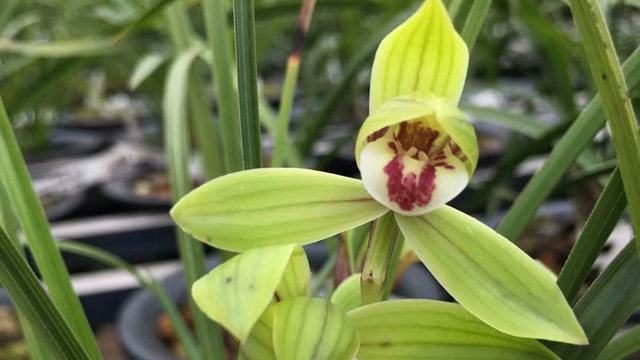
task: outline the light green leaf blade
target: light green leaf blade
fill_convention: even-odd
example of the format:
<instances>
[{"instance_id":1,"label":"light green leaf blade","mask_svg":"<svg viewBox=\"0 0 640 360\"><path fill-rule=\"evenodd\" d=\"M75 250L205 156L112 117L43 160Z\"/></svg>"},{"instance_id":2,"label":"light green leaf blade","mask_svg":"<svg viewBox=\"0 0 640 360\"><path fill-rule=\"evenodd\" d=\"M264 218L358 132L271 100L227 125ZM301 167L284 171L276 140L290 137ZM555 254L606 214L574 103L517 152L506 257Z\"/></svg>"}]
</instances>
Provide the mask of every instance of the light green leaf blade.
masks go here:
<instances>
[{"instance_id":1,"label":"light green leaf blade","mask_svg":"<svg viewBox=\"0 0 640 360\"><path fill-rule=\"evenodd\" d=\"M168 58L162 54L158 53L152 53L143 57L137 64L129 80L129 84L128 85L130 90L135 90L164 63Z\"/></svg>"},{"instance_id":2,"label":"light green leaf blade","mask_svg":"<svg viewBox=\"0 0 640 360\"><path fill-rule=\"evenodd\" d=\"M276 291L276 295L278 299L282 300L293 297L304 297L310 295L310 282L311 272L309 263L304 249L300 246L296 246L290 258L290 260L285 270L280 283Z\"/></svg>"},{"instance_id":3,"label":"light green leaf blade","mask_svg":"<svg viewBox=\"0 0 640 360\"><path fill-rule=\"evenodd\" d=\"M61 58L103 55L113 51L115 46L108 40L102 39L84 39L70 40L53 43L27 43L17 42L7 39L0 39L0 53L14 53L32 57L51 58Z\"/></svg>"},{"instance_id":4,"label":"light green leaf blade","mask_svg":"<svg viewBox=\"0 0 640 360\"><path fill-rule=\"evenodd\" d=\"M357 273L352 275L345 280L336 288L331 297L331 302L346 312L353 310L361 305L361 274Z\"/></svg>"},{"instance_id":5,"label":"light green leaf blade","mask_svg":"<svg viewBox=\"0 0 640 360\"><path fill-rule=\"evenodd\" d=\"M440 360L444 359L459 360L535 360L550 359L559 360L559 358L535 340L510 336L492 328L476 318L462 307L456 304L425 300L400 300L378 303L361 307L349 313L355 324L361 339L360 350L357 355L357 360L393 360L400 359L423 360Z\"/></svg>"},{"instance_id":6,"label":"light green leaf blade","mask_svg":"<svg viewBox=\"0 0 640 360\"><path fill-rule=\"evenodd\" d=\"M238 339L243 340L247 337L257 321L273 299L275 291L282 278L284 272L295 248L294 244L255 249L236 256L216 268L193 285L192 294L196 303L205 314L223 326Z\"/></svg>"},{"instance_id":7,"label":"light green leaf blade","mask_svg":"<svg viewBox=\"0 0 640 360\"><path fill-rule=\"evenodd\" d=\"M257 169L226 175L210 182L193 191L178 202L171 212L172 217L182 229L196 238L215 247L231 251L242 251L254 248L291 243L303 245L318 241L371 221L389 211L384 206L376 202L367 192L360 181L335 175L303 169Z\"/></svg>"},{"instance_id":8,"label":"light green leaf blade","mask_svg":"<svg viewBox=\"0 0 640 360\"><path fill-rule=\"evenodd\" d=\"M256 323L247 339L241 343L238 356L238 360L277 360L273 346L273 306L269 306Z\"/></svg>"},{"instance_id":9,"label":"light green leaf blade","mask_svg":"<svg viewBox=\"0 0 640 360\"><path fill-rule=\"evenodd\" d=\"M274 326L273 343L278 360L352 360L357 353L359 345L358 334L352 321L345 313L326 299L310 298L299 297L283 301L274 306Z\"/></svg>"},{"instance_id":10,"label":"light green leaf blade","mask_svg":"<svg viewBox=\"0 0 640 360\"><path fill-rule=\"evenodd\" d=\"M414 93L425 95L430 93L458 102L465 81L469 57L468 50L464 42L455 30L446 10L440 0L426 0L417 12L385 38L378 48L372 70L370 98L370 114L379 106L389 99Z\"/></svg>"},{"instance_id":11,"label":"light green leaf blade","mask_svg":"<svg viewBox=\"0 0 640 360\"><path fill-rule=\"evenodd\" d=\"M553 276L516 246L487 226L465 214L446 206L421 217L407 217L396 215L396 219L407 241L418 256L444 288L463 306L471 313L498 330L514 336L551 340L577 344L587 344L585 335L557 285Z\"/></svg>"}]
</instances>

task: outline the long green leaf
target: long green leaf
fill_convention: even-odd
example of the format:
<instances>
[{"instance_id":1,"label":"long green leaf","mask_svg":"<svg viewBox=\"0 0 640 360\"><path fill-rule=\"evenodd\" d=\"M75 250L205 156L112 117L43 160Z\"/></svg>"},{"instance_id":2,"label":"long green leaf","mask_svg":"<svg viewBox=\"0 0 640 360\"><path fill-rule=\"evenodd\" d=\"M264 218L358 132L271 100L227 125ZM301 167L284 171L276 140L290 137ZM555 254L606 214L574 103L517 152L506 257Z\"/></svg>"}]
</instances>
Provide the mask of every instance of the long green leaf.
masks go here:
<instances>
[{"instance_id":1,"label":"long green leaf","mask_svg":"<svg viewBox=\"0 0 640 360\"><path fill-rule=\"evenodd\" d=\"M111 41L114 43L118 43L131 34L135 32L143 26L149 21L156 16L169 5L176 0L157 0L154 4L137 16L136 19L128 24L121 30L115 35Z\"/></svg>"},{"instance_id":2,"label":"long green leaf","mask_svg":"<svg viewBox=\"0 0 640 360\"><path fill-rule=\"evenodd\" d=\"M0 227L6 230L7 235L13 242L16 247L20 247L20 243L18 239L17 219L16 219L11 206L8 193L1 181L0 183ZM24 313L18 304L17 309L17 313L27 346L32 360L46 360L48 353L44 348L44 344L38 339L31 325L28 321Z\"/></svg>"},{"instance_id":3,"label":"long green leaf","mask_svg":"<svg viewBox=\"0 0 640 360\"><path fill-rule=\"evenodd\" d=\"M166 81L163 103L164 107L165 143L167 147L168 162L174 203L178 201L192 189L192 183L189 170L190 148L190 126L187 115L187 96L190 67L202 49L197 46L181 54L173 63ZM185 273L185 280L188 288L205 274L205 267L204 252L201 246L180 229L176 229L181 258ZM195 322L196 332L203 346L204 359L214 359L223 352L223 347L220 329L211 322L191 303Z\"/></svg>"},{"instance_id":4,"label":"long green leaf","mask_svg":"<svg viewBox=\"0 0 640 360\"><path fill-rule=\"evenodd\" d=\"M597 0L570 0L569 2L575 24L579 31L592 72L595 83L602 100L603 110L608 123L617 157L631 216L631 222L636 234L640 234L640 187L638 183L640 176L640 135L637 130L638 125L625 81L607 25ZM637 239L640 245L640 235Z\"/></svg>"},{"instance_id":5,"label":"long green leaf","mask_svg":"<svg viewBox=\"0 0 640 360\"><path fill-rule=\"evenodd\" d=\"M565 295L566 299L572 303L574 299L614 228L626 206L626 201L623 184L619 171L616 169L612 175L588 219L569 256L558 278L558 285Z\"/></svg>"},{"instance_id":6,"label":"long green leaf","mask_svg":"<svg viewBox=\"0 0 640 360\"><path fill-rule=\"evenodd\" d=\"M151 53L140 59L135 67L133 72L129 80L128 89L135 90L150 76L164 63L166 62L167 58L163 54L157 53Z\"/></svg>"},{"instance_id":7,"label":"long green leaf","mask_svg":"<svg viewBox=\"0 0 640 360\"><path fill-rule=\"evenodd\" d=\"M485 122L496 125L501 126L513 131L532 138L537 138L543 135L549 127L541 123L536 119L525 115L509 113L502 110L493 108L468 105L463 105L459 106L464 112L471 115L470 117Z\"/></svg>"},{"instance_id":8,"label":"long green leaf","mask_svg":"<svg viewBox=\"0 0 640 360\"><path fill-rule=\"evenodd\" d=\"M64 58L84 56L90 56L103 55L114 50L113 44L109 40L103 39L86 39L70 40L62 42L52 43L23 43L17 42L7 39L0 39L0 54L5 53L14 53L32 57L51 58Z\"/></svg>"},{"instance_id":9,"label":"long green leaf","mask_svg":"<svg viewBox=\"0 0 640 360\"><path fill-rule=\"evenodd\" d=\"M335 175L310 170L281 168L277 169L258 169L225 175L202 186L180 200L171 211L172 217L181 228L196 238L215 247L231 251L242 251L260 247L291 243L303 245L324 239L370 221L386 213L388 209L371 198L360 181Z\"/></svg>"},{"instance_id":10,"label":"long green leaf","mask_svg":"<svg viewBox=\"0 0 640 360\"><path fill-rule=\"evenodd\" d=\"M500 224L498 230L501 234L512 241L516 240L536 213L538 208L546 199L560 180L567 169L591 141L595 135L605 124L600 97L596 96L592 99L553 149L543 167L539 169L518 197ZM636 89L640 83L640 48L638 48L623 65L624 74L630 89Z\"/></svg>"},{"instance_id":11,"label":"long green leaf","mask_svg":"<svg viewBox=\"0 0 640 360\"><path fill-rule=\"evenodd\" d=\"M627 246L605 270L592 285L575 307L574 311L589 338L589 346L581 347L555 343L548 346L564 360L592 360L597 358L600 353L628 318L640 305L640 259L637 254L636 242L632 240Z\"/></svg>"},{"instance_id":12,"label":"long green leaf","mask_svg":"<svg viewBox=\"0 0 640 360\"><path fill-rule=\"evenodd\" d=\"M14 303L18 305L23 314L39 338L47 347L51 351L54 358L62 360L88 360L92 359L87 353L73 332L62 313L58 309L47 295L37 278L18 249L1 227L0 230L0 282L6 288Z\"/></svg>"},{"instance_id":13,"label":"long green leaf","mask_svg":"<svg viewBox=\"0 0 640 360\"><path fill-rule=\"evenodd\" d=\"M289 126L300 66L302 50L305 41L316 4L316 0L304 0L300 12L296 29L294 44L287 62L284 83L280 99L279 119L272 159L272 167L280 167L284 163L286 147L289 142Z\"/></svg>"},{"instance_id":14,"label":"long green leaf","mask_svg":"<svg viewBox=\"0 0 640 360\"><path fill-rule=\"evenodd\" d=\"M397 222L408 243L438 281L462 306L480 319L498 330L514 336L554 340L577 344L586 344L585 335L550 273L516 246L485 225L469 216L452 208L446 206L420 217L409 217L395 214Z\"/></svg>"},{"instance_id":15,"label":"long green leaf","mask_svg":"<svg viewBox=\"0 0 640 360\"><path fill-rule=\"evenodd\" d=\"M535 340L514 337L498 331L482 322L468 312L462 307L456 304L424 300L402 300L377 303L355 309L348 314L355 323L361 339L361 347L356 359L363 360L392 360L401 359L424 360L439 360L443 359L470 360L498 359L503 360L560 360L556 356Z\"/></svg>"},{"instance_id":16,"label":"long green leaf","mask_svg":"<svg viewBox=\"0 0 640 360\"><path fill-rule=\"evenodd\" d=\"M240 110L241 132L244 169L253 169L262 167L258 97L257 70L256 55L254 0L234 0L233 5L236 46L236 57L238 73L239 102Z\"/></svg>"},{"instance_id":17,"label":"long green leaf","mask_svg":"<svg viewBox=\"0 0 640 360\"><path fill-rule=\"evenodd\" d=\"M241 129L238 98L238 92L235 86L233 77L235 66L232 45L229 38L230 28L227 19L228 1L204 0L202 1L208 38L212 54L212 60L210 64L214 80L214 86L216 91L219 116L221 120L222 144L224 148L224 156L227 172L234 172L244 169L243 156L243 147L241 141Z\"/></svg>"},{"instance_id":18,"label":"long green leaf","mask_svg":"<svg viewBox=\"0 0 640 360\"><path fill-rule=\"evenodd\" d=\"M635 353L640 352L640 325L626 331L607 345L596 360L621 360Z\"/></svg>"},{"instance_id":19,"label":"long green leaf","mask_svg":"<svg viewBox=\"0 0 640 360\"><path fill-rule=\"evenodd\" d=\"M467 15L465 24L460 34L467 45L470 53L473 49L484 23L486 17L493 2L493 0L474 0Z\"/></svg>"},{"instance_id":20,"label":"long green leaf","mask_svg":"<svg viewBox=\"0 0 640 360\"><path fill-rule=\"evenodd\" d=\"M146 274L136 269L122 259L108 252L96 247L80 243L67 241L57 243L60 250L64 252L71 253L95 260L107 265L124 270L134 277L138 283L156 296L172 324L179 340L183 348L189 359L194 360L198 360L202 359L202 354L190 330L184 320L179 310L162 285L149 274Z\"/></svg>"},{"instance_id":21,"label":"long green leaf","mask_svg":"<svg viewBox=\"0 0 640 360\"><path fill-rule=\"evenodd\" d=\"M26 238L31 247L37 265L56 305L75 333L93 360L102 359L90 327L78 298L74 291L64 262L57 248L53 237L43 208L32 184L31 179L10 123L0 99L0 167L3 171L0 177L10 196L11 201Z\"/></svg>"}]
</instances>

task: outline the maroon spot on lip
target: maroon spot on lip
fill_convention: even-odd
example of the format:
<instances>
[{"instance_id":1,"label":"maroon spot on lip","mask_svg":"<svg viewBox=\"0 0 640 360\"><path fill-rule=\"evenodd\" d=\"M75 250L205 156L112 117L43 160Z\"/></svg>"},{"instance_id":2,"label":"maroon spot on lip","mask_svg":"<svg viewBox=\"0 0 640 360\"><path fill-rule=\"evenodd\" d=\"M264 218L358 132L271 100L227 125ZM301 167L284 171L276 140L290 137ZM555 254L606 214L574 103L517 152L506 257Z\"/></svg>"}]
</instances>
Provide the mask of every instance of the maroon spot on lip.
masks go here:
<instances>
[{"instance_id":1,"label":"maroon spot on lip","mask_svg":"<svg viewBox=\"0 0 640 360\"><path fill-rule=\"evenodd\" d=\"M438 163L437 163L433 166L438 167L446 166L449 165L445 162L440 162Z\"/></svg>"},{"instance_id":2,"label":"maroon spot on lip","mask_svg":"<svg viewBox=\"0 0 640 360\"><path fill-rule=\"evenodd\" d=\"M394 144L396 143L391 141L389 142L388 143L389 148L391 148L397 155L398 153L398 149L396 144Z\"/></svg>"},{"instance_id":3,"label":"maroon spot on lip","mask_svg":"<svg viewBox=\"0 0 640 360\"><path fill-rule=\"evenodd\" d=\"M392 202L397 203L402 210L407 211L411 211L415 206L422 207L426 205L430 202L436 186L435 181L436 172L434 167L429 164L424 164L418 177L415 173L403 174L404 166L401 155L397 155L385 166L384 171L388 175L387 188L389 198Z\"/></svg>"},{"instance_id":4,"label":"maroon spot on lip","mask_svg":"<svg viewBox=\"0 0 640 360\"><path fill-rule=\"evenodd\" d=\"M388 130L388 127L385 127L373 133L367 137L367 141L370 142L376 141L377 140L385 135Z\"/></svg>"},{"instance_id":5,"label":"maroon spot on lip","mask_svg":"<svg viewBox=\"0 0 640 360\"><path fill-rule=\"evenodd\" d=\"M446 164L445 169L451 170L455 169L455 167L451 165L447 165Z\"/></svg>"},{"instance_id":6,"label":"maroon spot on lip","mask_svg":"<svg viewBox=\"0 0 640 360\"><path fill-rule=\"evenodd\" d=\"M446 158L446 156L444 155L439 155L436 157L435 158L436 161L445 160Z\"/></svg>"}]
</instances>

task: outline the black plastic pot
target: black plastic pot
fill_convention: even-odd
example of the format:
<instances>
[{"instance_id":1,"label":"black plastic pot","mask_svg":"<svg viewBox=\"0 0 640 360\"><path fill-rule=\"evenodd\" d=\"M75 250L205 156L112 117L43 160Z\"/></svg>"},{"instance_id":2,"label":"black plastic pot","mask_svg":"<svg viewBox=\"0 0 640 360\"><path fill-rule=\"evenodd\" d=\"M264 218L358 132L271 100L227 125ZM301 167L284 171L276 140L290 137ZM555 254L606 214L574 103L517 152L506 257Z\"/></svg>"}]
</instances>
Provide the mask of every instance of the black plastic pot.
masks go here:
<instances>
[{"instance_id":1,"label":"black plastic pot","mask_svg":"<svg viewBox=\"0 0 640 360\"><path fill-rule=\"evenodd\" d=\"M141 163L124 167L110 180L106 182L101 186L101 190L107 200L113 203L116 208L126 211L149 211L168 212L172 206L172 202L170 198L164 198L152 196L142 196L134 192L134 183L147 175L156 172L160 172L165 170L166 166L163 162L154 160L149 160Z\"/></svg>"},{"instance_id":2,"label":"black plastic pot","mask_svg":"<svg viewBox=\"0 0 640 360\"><path fill-rule=\"evenodd\" d=\"M124 352L133 360L178 360L168 347L158 336L157 321L163 312L160 304L153 294L145 290L141 290L127 301L119 314L117 327L120 341ZM407 270L396 288L395 293L405 297L444 300L447 295L437 282L424 267L415 265ZM186 296L186 291L183 279L183 273L181 272L166 279L163 284L173 301L177 303L183 302ZM327 258L327 252L322 244L313 244L305 248L312 268L319 268ZM215 257L208 261L207 265L210 270L221 262L219 258Z\"/></svg>"},{"instance_id":3,"label":"black plastic pot","mask_svg":"<svg viewBox=\"0 0 640 360\"><path fill-rule=\"evenodd\" d=\"M76 157L89 155L97 153L105 149L110 145L110 141L90 132L78 130L62 129L54 129L50 135L47 144L42 150L27 152L24 157L28 163L38 163L68 157Z\"/></svg>"}]
</instances>

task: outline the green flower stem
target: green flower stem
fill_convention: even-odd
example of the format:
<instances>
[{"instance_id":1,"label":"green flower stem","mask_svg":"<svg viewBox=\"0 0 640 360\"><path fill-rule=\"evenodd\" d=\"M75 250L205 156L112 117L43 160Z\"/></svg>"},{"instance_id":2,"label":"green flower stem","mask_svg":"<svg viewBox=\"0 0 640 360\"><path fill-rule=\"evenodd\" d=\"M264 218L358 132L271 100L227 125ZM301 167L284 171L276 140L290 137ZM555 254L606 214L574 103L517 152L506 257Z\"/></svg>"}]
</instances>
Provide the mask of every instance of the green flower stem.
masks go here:
<instances>
[{"instance_id":1,"label":"green flower stem","mask_svg":"<svg viewBox=\"0 0 640 360\"><path fill-rule=\"evenodd\" d=\"M271 167L282 167L285 157L285 152L289 139L288 131L295 94L300 65L302 49L308 30L315 6L317 0L304 0L300 13L297 26L294 46L288 60L283 89L281 96L281 104L279 112L279 119Z\"/></svg>"},{"instance_id":2,"label":"green flower stem","mask_svg":"<svg viewBox=\"0 0 640 360\"><path fill-rule=\"evenodd\" d=\"M257 91L257 70L255 48L255 25L254 0L234 0L234 10L236 49L236 57L238 72L238 80L240 113L242 146L244 157L244 169L250 169L262 167L260 132L259 109Z\"/></svg>"},{"instance_id":3,"label":"green flower stem","mask_svg":"<svg viewBox=\"0 0 640 360\"><path fill-rule=\"evenodd\" d=\"M517 239L534 216L541 205L551 193L561 179L566 170L591 142L594 136L605 124L600 96L596 96L587 105L561 139L557 142L544 165L539 169L520 194L498 227L498 232L513 242ZM638 48L623 65L624 74L630 89L634 89L640 85L640 48Z\"/></svg>"},{"instance_id":4,"label":"green flower stem","mask_svg":"<svg viewBox=\"0 0 640 360\"><path fill-rule=\"evenodd\" d=\"M627 198L633 227L636 234L640 234L640 186L637 181L640 177L640 136L637 130L637 122L620 65L598 1L594 0L570 0L569 3L574 19L582 40L596 86L601 97L604 113L609 124ZM640 241L640 235L636 240Z\"/></svg>"},{"instance_id":5,"label":"green flower stem","mask_svg":"<svg viewBox=\"0 0 640 360\"><path fill-rule=\"evenodd\" d=\"M361 278L362 304L365 305L381 301L383 297L391 260L399 230L394 217L393 212L389 212L373 222L368 246Z\"/></svg>"},{"instance_id":6,"label":"green flower stem","mask_svg":"<svg viewBox=\"0 0 640 360\"><path fill-rule=\"evenodd\" d=\"M618 169L616 169L604 189L576 242L557 280L558 285L565 295L570 304L578 293L580 288L618 221L627 204L621 177Z\"/></svg>"},{"instance_id":7,"label":"green flower stem","mask_svg":"<svg viewBox=\"0 0 640 360\"><path fill-rule=\"evenodd\" d=\"M383 301L387 301L390 295L393 290L395 280L398 278L398 263L402 252L405 239L403 235L399 232L397 236L390 262L389 268L387 274L387 278L382 299Z\"/></svg>"},{"instance_id":8,"label":"green flower stem","mask_svg":"<svg viewBox=\"0 0 640 360\"><path fill-rule=\"evenodd\" d=\"M203 0L203 7L207 34L212 52L213 61L210 63L214 80L214 85L217 96L217 103L222 135L222 144L224 148L224 156L227 172L236 172L244 168L241 138L240 120L238 100L238 93L234 85L233 77L235 66L232 47L229 37L230 31L227 14L227 1L213 0Z\"/></svg>"},{"instance_id":9,"label":"green flower stem","mask_svg":"<svg viewBox=\"0 0 640 360\"><path fill-rule=\"evenodd\" d=\"M34 258L53 300L84 348L93 360L102 358L90 327L79 300L73 288L64 262L52 236L44 210L32 184L31 179L1 99L0 102L0 168L2 172L0 176L28 242L31 247ZM34 323L30 321L35 328Z\"/></svg>"},{"instance_id":10,"label":"green flower stem","mask_svg":"<svg viewBox=\"0 0 640 360\"><path fill-rule=\"evenodd\" d=\"M20 309L40 341L50 352L53 358L63 360L90 360L95 358L90 357L65 319L74 320L64 316L56 305L50 299L18 248L15 245L2 228L0 228L0 282L7 290L13 301ZM92 333L89 328L89 335L92 339Z\"/></svg>"}]
</instances>

